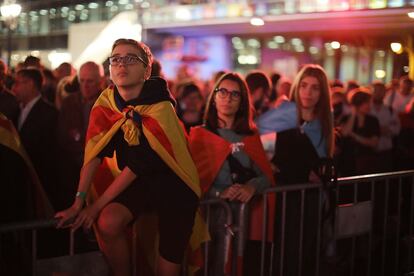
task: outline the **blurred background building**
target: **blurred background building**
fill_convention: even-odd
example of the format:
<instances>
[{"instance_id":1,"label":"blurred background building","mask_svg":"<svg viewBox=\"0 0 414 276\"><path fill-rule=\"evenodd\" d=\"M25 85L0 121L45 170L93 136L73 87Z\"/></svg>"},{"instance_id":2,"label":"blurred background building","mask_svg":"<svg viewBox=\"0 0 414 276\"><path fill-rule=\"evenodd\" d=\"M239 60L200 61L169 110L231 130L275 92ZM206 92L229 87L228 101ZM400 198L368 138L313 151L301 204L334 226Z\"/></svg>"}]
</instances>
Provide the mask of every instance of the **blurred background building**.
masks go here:
<instances>
[{"instance_id":1,"label":"blurred background building","mask_svg":"<svg viewBox=\"0 0 414 276\"><path fill-rule=\"evenodd\" d=\"M156 57L163 64L163 70L167 77L174 78L178 67L185 64L201 79L209 79L214 71L230 69L244 73L252 69L282 72L289 77L293 77L301 63L320 63L327 71L331 79L335 78L345 81L353 79L363 84L379 79L385 82L407 73L414 74L409 61L412 57L412 37L414 33L414 13L414 1L410 0L273 0L219 1L115 0L78 1L72 0L16 0L22 7L15 29L11 31L3 15L0 28L0 51L2 58L7 59L7 43L11 42L11 66L15 65L29 54L41 57L45 64L53 69L65 60L71 62L77 67L87 59L103 63L109 54L112 42L119 37L129 37L142 40L151 46ZM392 51L390 44L395 43L393 48L398 54Z\"/></svg>"}]
</instances>

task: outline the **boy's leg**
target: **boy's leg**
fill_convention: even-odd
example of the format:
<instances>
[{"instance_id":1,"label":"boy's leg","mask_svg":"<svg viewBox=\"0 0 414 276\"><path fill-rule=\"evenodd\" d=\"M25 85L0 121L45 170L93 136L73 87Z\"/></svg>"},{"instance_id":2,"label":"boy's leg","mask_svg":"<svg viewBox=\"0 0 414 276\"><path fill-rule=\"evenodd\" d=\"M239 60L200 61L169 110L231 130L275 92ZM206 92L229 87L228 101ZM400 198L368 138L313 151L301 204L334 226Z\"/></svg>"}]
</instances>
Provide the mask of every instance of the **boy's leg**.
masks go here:
<instances>
[{"instance_id":1,"label":"boy's leg","mask_svg":"<svg viewBox=\"0 0 414 276\"><path fill-rule=\"evenodd\" d=\"M97 223L97 227L99 247L106 257L114 276L131 276L131 265L130 250L125 230L128 224L133 218L129 210L124 206L118 203L110 203L100 213Z\"/></svg>"}]
</instances>

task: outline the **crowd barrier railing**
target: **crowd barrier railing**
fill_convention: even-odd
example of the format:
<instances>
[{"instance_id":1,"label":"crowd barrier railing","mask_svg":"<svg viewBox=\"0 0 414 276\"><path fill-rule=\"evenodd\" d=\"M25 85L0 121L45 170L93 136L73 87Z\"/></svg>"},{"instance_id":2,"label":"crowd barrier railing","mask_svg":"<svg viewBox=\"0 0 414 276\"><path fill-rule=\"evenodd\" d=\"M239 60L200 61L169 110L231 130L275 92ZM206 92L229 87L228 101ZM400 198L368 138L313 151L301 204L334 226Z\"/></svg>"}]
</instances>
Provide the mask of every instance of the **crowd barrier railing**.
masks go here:
<instances>
[{"instance_id":1,"label":"crowd barrier railing","mask_svg":"<svg viewBox=\"0 0 414 276\"><path fill-rule=\"evenodd\" d=\"M272 187L263 192L263 217L267 219L267 199L269 194L273 193L277 194L277 203L276 216L280 227L273 243L261 240L260 263L259 275L284 275L292 262L296 265L295 275L412 275L414 268L414 170L341 178L328 191L322 183L311 183ZM225 233L224 245L219 245L226 251L223 255L226 259L231 246L233 251L231 275L242 275L239 261L243 259L248 232L248 204L240 204L236 210L226 201L219 199L201 200L200 205L208 227L213 219L211 208L222 208L225 215L224 223ZM56 219L49 220L30 221L4 225L0 225L0 236L6 233L21 231L31 231L32 275L36 275L37 247L37 231L44 228L50 228L56 226ZM289 225L292 221L292 205L295 209L294 216L298 237L294 244L294 250L299 253L296 260L287 260L291 263L286 265L286 259L292 256L286 249L292 240ZM202 272L204 276L212 275L209 266L213 249L208 241L204 246L204 266ZM310 230L315 236L312 256L304 255L309 245L309 225L315 228ZM263 220L262 237L267 237L268 221ZM306 263L312 258L316 261L312 270L308 270ZM69 255L74 255L73 235L71 235ZM327 212L327 205L333 206ZM334 195L334 205L330 199ZM182 275L187 275L185 268ZM223 264L230 260L224 259ZM308 219L309 213L312 220ZM330 270L333 266L335 271Z\"/></svg>"},{"instance_id":2,"label":"crowd barrier railing","mask_svg":"<svg viewBox=\"0 0 414 276\"><path fill-rule=\"evenodd\" d=\"M278 245L272 244L269 251L265 241L262 239L260 270L260 275L356 275L407 275L414 271L413 251L414 241L413 227L414 219L414 170L406 171L357 176L338 179L337 184L328 191L322 183L279 186L267 189L264 194L276 193L278 203L276 213L281 223L280 237L281 241ZM299 252L295 260L291 261L292 253L288 257L290 262L286 265L286 250L291 251L292 244L287 244L293 239L285 237L289 234L289 220L292 213L299 216L296 247L294 252ZM310 231L316 233L316 244L313 248L314 256L304 255L309 252L304 251L309 243L306 230L308 223L309 208L317 212L315 229ZM327 212L326 206L333 194L335 203L331 212ZM315 264L311 271L305 265L309 258L314 259ZM267 196L263 196L264 217L267 218ZM292 196L296 192L296 201L293 202L298 210L292 212ZM267 235L267 221L263 221L263 238ZM292 263L296 265L294 274L287 270ZM332 213L327 228L326 219L326 213ZM274 253L279 249L279 254Z\"/></svg>"},{"instance_id":3,"label":"crowd barrier railing","mask_svg":"<svg viewBox=\"0 0 414 276\"><path fill-rule=\"evenodd\" d=\"M32 276L41 275L43 270L51 268L49 264L45 266L48 260L38 259L38 233L40 230L49 228L52 229L57 225L57 219L45 219L41 220L25 221L0 225L0 249L1 247L1 237L10 233L30 233L30 240L28 245L30 252L31 274ZM220 208L223 210L225 217L223 228L226 234L224 242L224 245L220 245L227 253L230 249L231 241L235 235L240 235L241 229L237 226L233 224L233 220L232 211L229 204L225 201L220 199L206 199L199 202L208 227L211 221L215 219L211 217L210 212L212 207ZM54 258L53 262L59 262L59 269L65 268L66 270L67 264L61 264L68 261L63 259L63 258L75 256L74 236L74 232L69 231L69 254L64 256L58 256ZM204 263L207 264L210 262L209 258L212 251L210 247L210 242L206 242L203 247L204 251ZM97 271L96 266L101 266L100 271L107 271L106 264L103 264L103 258L100 258L99 263L93 268ZM203 267L202 275L209 275L209 266L205 265ZM91 259L91 255L83 254L83 256L77 256L76 263L79 263L78 259L84 257ZM182 276L187 275L188 272L185 265L183 265ZM63 230L56 229L53 231L61 231ZM240 250L238 254L242 254L242 250ZM0 261L0 272L2 271ZM244 245L240 242L241 247ZM227 254L223 254L224 256L228 256ZM96 259L96 255L92 257ZM70 263L74 263L72 259ZM97 252L89 252L92 253L99 253Z\"/></svg>"}]
</instances>

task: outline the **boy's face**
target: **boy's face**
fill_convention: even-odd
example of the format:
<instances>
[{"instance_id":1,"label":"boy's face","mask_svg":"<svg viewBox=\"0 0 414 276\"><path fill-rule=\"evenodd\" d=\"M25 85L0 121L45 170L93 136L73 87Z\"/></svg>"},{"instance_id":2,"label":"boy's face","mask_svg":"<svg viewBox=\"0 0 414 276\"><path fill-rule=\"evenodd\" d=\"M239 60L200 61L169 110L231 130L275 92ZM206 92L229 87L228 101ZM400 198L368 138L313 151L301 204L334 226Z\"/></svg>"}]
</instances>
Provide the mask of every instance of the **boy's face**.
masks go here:
<instances>
[{"instance_id":1,"label":"boy's face","mask_svg":"<svg viewBox=\"0 0 414 276\"><path fill-rule=\"evenodd\" d=\"M140 58L142 58L140 51L131 45L126 44L122 44L117 46L113 51L111 57L121 57L121 62L116 62L110 65L110 76L112 80L117 87L128 87L135 86L145 81L145 77L147 69L147 66L142 62ZM129 62L122 61L122 58L127 56L130 57Z\"/></svg>"}]
</instances>

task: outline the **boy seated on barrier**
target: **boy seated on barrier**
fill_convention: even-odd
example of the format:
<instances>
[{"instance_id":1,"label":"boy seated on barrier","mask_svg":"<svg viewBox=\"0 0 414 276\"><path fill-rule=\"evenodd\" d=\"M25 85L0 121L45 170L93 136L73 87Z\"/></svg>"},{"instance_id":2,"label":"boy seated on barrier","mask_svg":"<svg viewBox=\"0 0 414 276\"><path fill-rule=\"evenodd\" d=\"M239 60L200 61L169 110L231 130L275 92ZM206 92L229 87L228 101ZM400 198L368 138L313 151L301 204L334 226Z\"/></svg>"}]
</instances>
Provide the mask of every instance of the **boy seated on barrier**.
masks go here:
<instances>
[{"instance_id":1,"label":"boy seated on barrier","mask_svg":"<svg viewBox=\"0 0 414 276\"><path fill-rule=\"evenodd\" d=\"M157 275L178 275L185 250L188 244L192 231L200 194L199 180L196 169L187 148L184 132L178 120L173 107L175 103L167 88L165 80L158 78L149 78L153 59L149 48L144 44L131 39L118 39L113 43L110 61L110 75L114 85L104 90L96 102L91 112L86 140L85 157L77 192L73 205L69 208L56 214L60 220L58 228L71 218L76 218L71 226L74 230L80 227L91 228L94 224L101 251L105 254L114 275L131 275L132 270L130 252L126 231L127 227L141 215L153 209L158 216L160 237L159 246L159 256L156 268ZM96 173L104 157L109 157L116 156L116 163L109 163L110 172L117 172L111 184L95 181L92 191L90 188ZM87 194L90 201L87 207L83 207Z\"/></svg>"}]
</instances>

